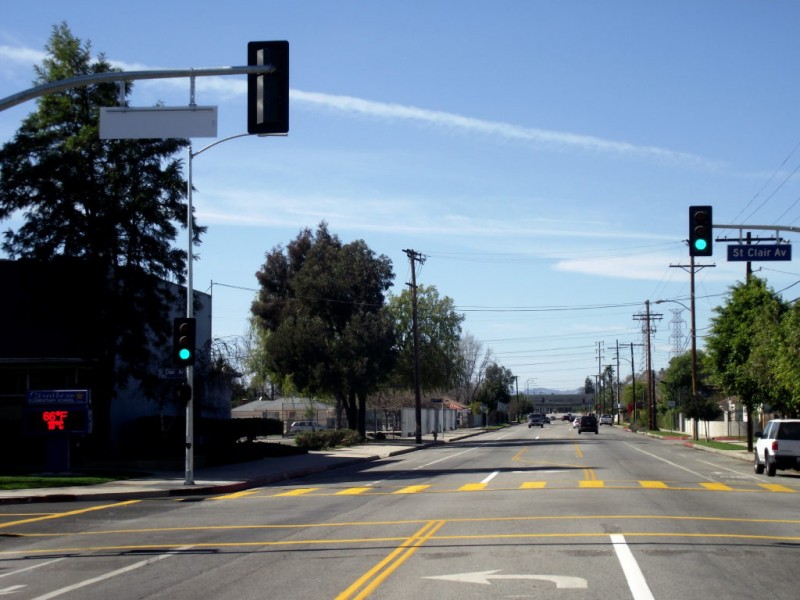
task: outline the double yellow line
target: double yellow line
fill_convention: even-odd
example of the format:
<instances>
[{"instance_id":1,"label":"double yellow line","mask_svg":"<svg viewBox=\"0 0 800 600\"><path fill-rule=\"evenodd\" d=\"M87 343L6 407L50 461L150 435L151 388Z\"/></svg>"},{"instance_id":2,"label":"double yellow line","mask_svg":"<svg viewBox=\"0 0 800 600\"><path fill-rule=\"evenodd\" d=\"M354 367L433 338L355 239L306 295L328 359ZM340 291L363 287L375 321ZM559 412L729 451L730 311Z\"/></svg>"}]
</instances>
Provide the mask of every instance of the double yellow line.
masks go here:
<instances>
[{"instance_id":1,"label":"double yellow line","mask_svg":"<svg viewBox=\"0 0 800 600\"><path fill-rule=\"evenodd\" d=\"M442 520L434 520L428 522L386 557L363 575L344 591L336 597L336 600L360 600L368 597L386 578L415 553L417 549L434 536L444 525L446 521Z\"/></svg>"}]
</instances>

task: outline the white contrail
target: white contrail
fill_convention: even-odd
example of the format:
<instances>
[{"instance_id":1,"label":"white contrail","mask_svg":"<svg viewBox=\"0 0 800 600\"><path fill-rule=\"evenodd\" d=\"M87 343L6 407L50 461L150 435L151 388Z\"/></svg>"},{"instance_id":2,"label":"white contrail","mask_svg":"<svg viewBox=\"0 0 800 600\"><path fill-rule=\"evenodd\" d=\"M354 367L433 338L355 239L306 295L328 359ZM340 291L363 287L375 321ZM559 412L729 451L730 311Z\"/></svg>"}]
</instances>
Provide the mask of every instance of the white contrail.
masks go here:
<instances>
[{"instance_id":1,"label":"white contrail","mask_svg":"<svg viewBox=\"0 0 800 600\"><path fill-rule=\"evenodd\" d=\"M511 141L519 141L544 146L569 148L640 157L675 164L682 164L707 169L721 167L719 163L697 155L674 151L654 146L643 146L586 135L524 127L502 122L483 120L441 111L437 111L393 103L378 102L350 96L336 95L291 89L291 100L306 104L319 106L352 114L363 115L390 120L407 120L475 134L481 134Z\"/></svg>"}]
</instances>

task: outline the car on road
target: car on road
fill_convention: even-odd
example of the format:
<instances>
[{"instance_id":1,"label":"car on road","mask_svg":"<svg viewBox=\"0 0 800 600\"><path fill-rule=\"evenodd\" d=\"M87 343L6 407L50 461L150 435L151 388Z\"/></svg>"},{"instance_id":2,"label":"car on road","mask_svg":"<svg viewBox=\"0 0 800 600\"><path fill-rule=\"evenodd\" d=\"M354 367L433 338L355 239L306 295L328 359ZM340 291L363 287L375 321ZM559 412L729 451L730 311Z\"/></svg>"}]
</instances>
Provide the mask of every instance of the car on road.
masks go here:
<instances>
[{"instance_id":1,"label":"car on road","mask_svg":"<svg viewBox=\"0 0 800 600\"><path fill-rule=\"evenodd\" d=\"M575 417L572 422L572 426L573 428L577 428L579 426L580 420L581 417Z\"/></svg>"},{"instance_id":2,"label":"car on road","mask_svg":"<svg viewBox=\"0 0 800 600\"><path fill-rule=\"evenodd\" d=\"M593 432L598 435L599 430L599 426L598 421L596 416L592 415L586 415L579 418L579 423L577 428L579 434L586 432Z\"/></svg>"},{"instance_id":3,"label":"car on road","mask_svg":"<svg viewBox=\"0 0 800 600\"><path fill-rule=\"evenodd\" d=\"M757 474L765 473L769 476L775 476L777 470L784 470L789 469L800 470L800 419L775 419L769 421L763 432L758 435L754 451L754 469Z\"/></svg>"},{"instance_id":4,"label":"car on road","mask_svg":"<svg viewBox=\"0 0 800 600\"><path fill-rule=\"evenodd\" d=\"M563 421L571 422L575 420L574 419L575 417L570 413L568 413L562 416L562 418Z\"/></svg>"},{"instance_id":5,"label":"car on road","mask_svg":"<svg viewBox=\"0 0 800 600\"><path fill-rule=\"evenodd\" d=\"M599 425L609 425L609 426L613 425L613 419L611 415L609 414L602 414L599 420Z\"/></svg>"},{"instance_id":6,"label":"car on road","mask_svg":"<svg viewBox=\"0 0 800 600\"><path fill-rule=\"evenodd\" d=\"M288 431L288 435L293 435L304 432L310 431L312 432L325 430L326 428L318 423L311 421L296 421L290 424Z\"/></svg>"},{"instance_id":7,"label":"car on road","mask_svg":"<svg viewBox=\"0 0 800 600\"><path fill-rule=\"evenodd\" d=\"M538 413L532 413L528 415L528 428L535 426L543 427L545 423L545 419L543 415Z\"/></svg>"}]
</instances>

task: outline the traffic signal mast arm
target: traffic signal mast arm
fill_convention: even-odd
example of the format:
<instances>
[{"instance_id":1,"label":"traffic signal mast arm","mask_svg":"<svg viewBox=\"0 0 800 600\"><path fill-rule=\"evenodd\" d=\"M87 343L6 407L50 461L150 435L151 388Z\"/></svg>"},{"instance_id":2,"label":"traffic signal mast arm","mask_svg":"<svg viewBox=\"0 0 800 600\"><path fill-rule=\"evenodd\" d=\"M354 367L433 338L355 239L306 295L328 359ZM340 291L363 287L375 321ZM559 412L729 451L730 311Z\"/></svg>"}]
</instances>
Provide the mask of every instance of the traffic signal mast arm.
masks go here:
<instances>
[{"instance_id":1,"label":"traffic signal mast arm","mask_svg":"<svg viewBox=\"0 0 800 600\"><path fill-rule=\"evenodd\" d=\"M276 67L270 64L245 66L187 69L130 71L117 71L84 75L48 83L12 95L0 100L0 112L33 99L49 94L78 87L102 83L152 79L238 75L242 74L253 75L275 73Z\"/></svg>"},{"instance_id":2,"label":"traffic signal mast arm","mask_svg":"<svg viewBox=\"0 0 800 600\"><path fill-rule=\"evenodd\" d=\"M763 230L776 232L776 238L779 238L778 232L785 231L796 233L800 233L800 227L772 225L734 225L713 223L711 227L718 229L730 229L739 230L740 234L740 238L742 238L742 230Z\"/></svg>"}]
</instances>

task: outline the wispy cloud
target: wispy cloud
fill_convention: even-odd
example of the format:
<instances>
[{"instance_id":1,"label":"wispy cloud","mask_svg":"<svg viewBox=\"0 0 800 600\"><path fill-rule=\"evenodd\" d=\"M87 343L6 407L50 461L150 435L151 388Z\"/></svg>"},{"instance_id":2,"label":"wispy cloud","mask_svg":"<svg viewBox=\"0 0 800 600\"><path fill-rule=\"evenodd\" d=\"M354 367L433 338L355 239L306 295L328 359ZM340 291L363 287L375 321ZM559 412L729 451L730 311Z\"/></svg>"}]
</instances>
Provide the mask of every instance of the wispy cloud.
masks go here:
<instances>
[{"instance_id":1,"label":"wispy cloud","mask_svg":"<svg viewBox=\"0 0 800 600\"><path fill-rule=\"evenodd\" d=\"M40 63L46 56L46 52L23 47L16 47L5 45L0 45L0 58L6 63L13 63L17 65L21 65L28 66Z\"/></svg>"},{"instance_id":2,"label":"wispy cloud","mask_svg":"<svg viewBox=\"0 0 800 600\"><path fill-rule=\"evenodd\" d=\"M511 141L518 141L539 146L589 151L633 157L669 164L678 164L703 169L720 169L723 164L698 155L680 152L654 146L639 145L580 134L524 127L502 122L483 120L451 113L392 103L378 102L350 96L336 95L292 89L290 94L293 101L356 115L362 115L389 120L404 120Z\"/></svg>"}]
</instances>

